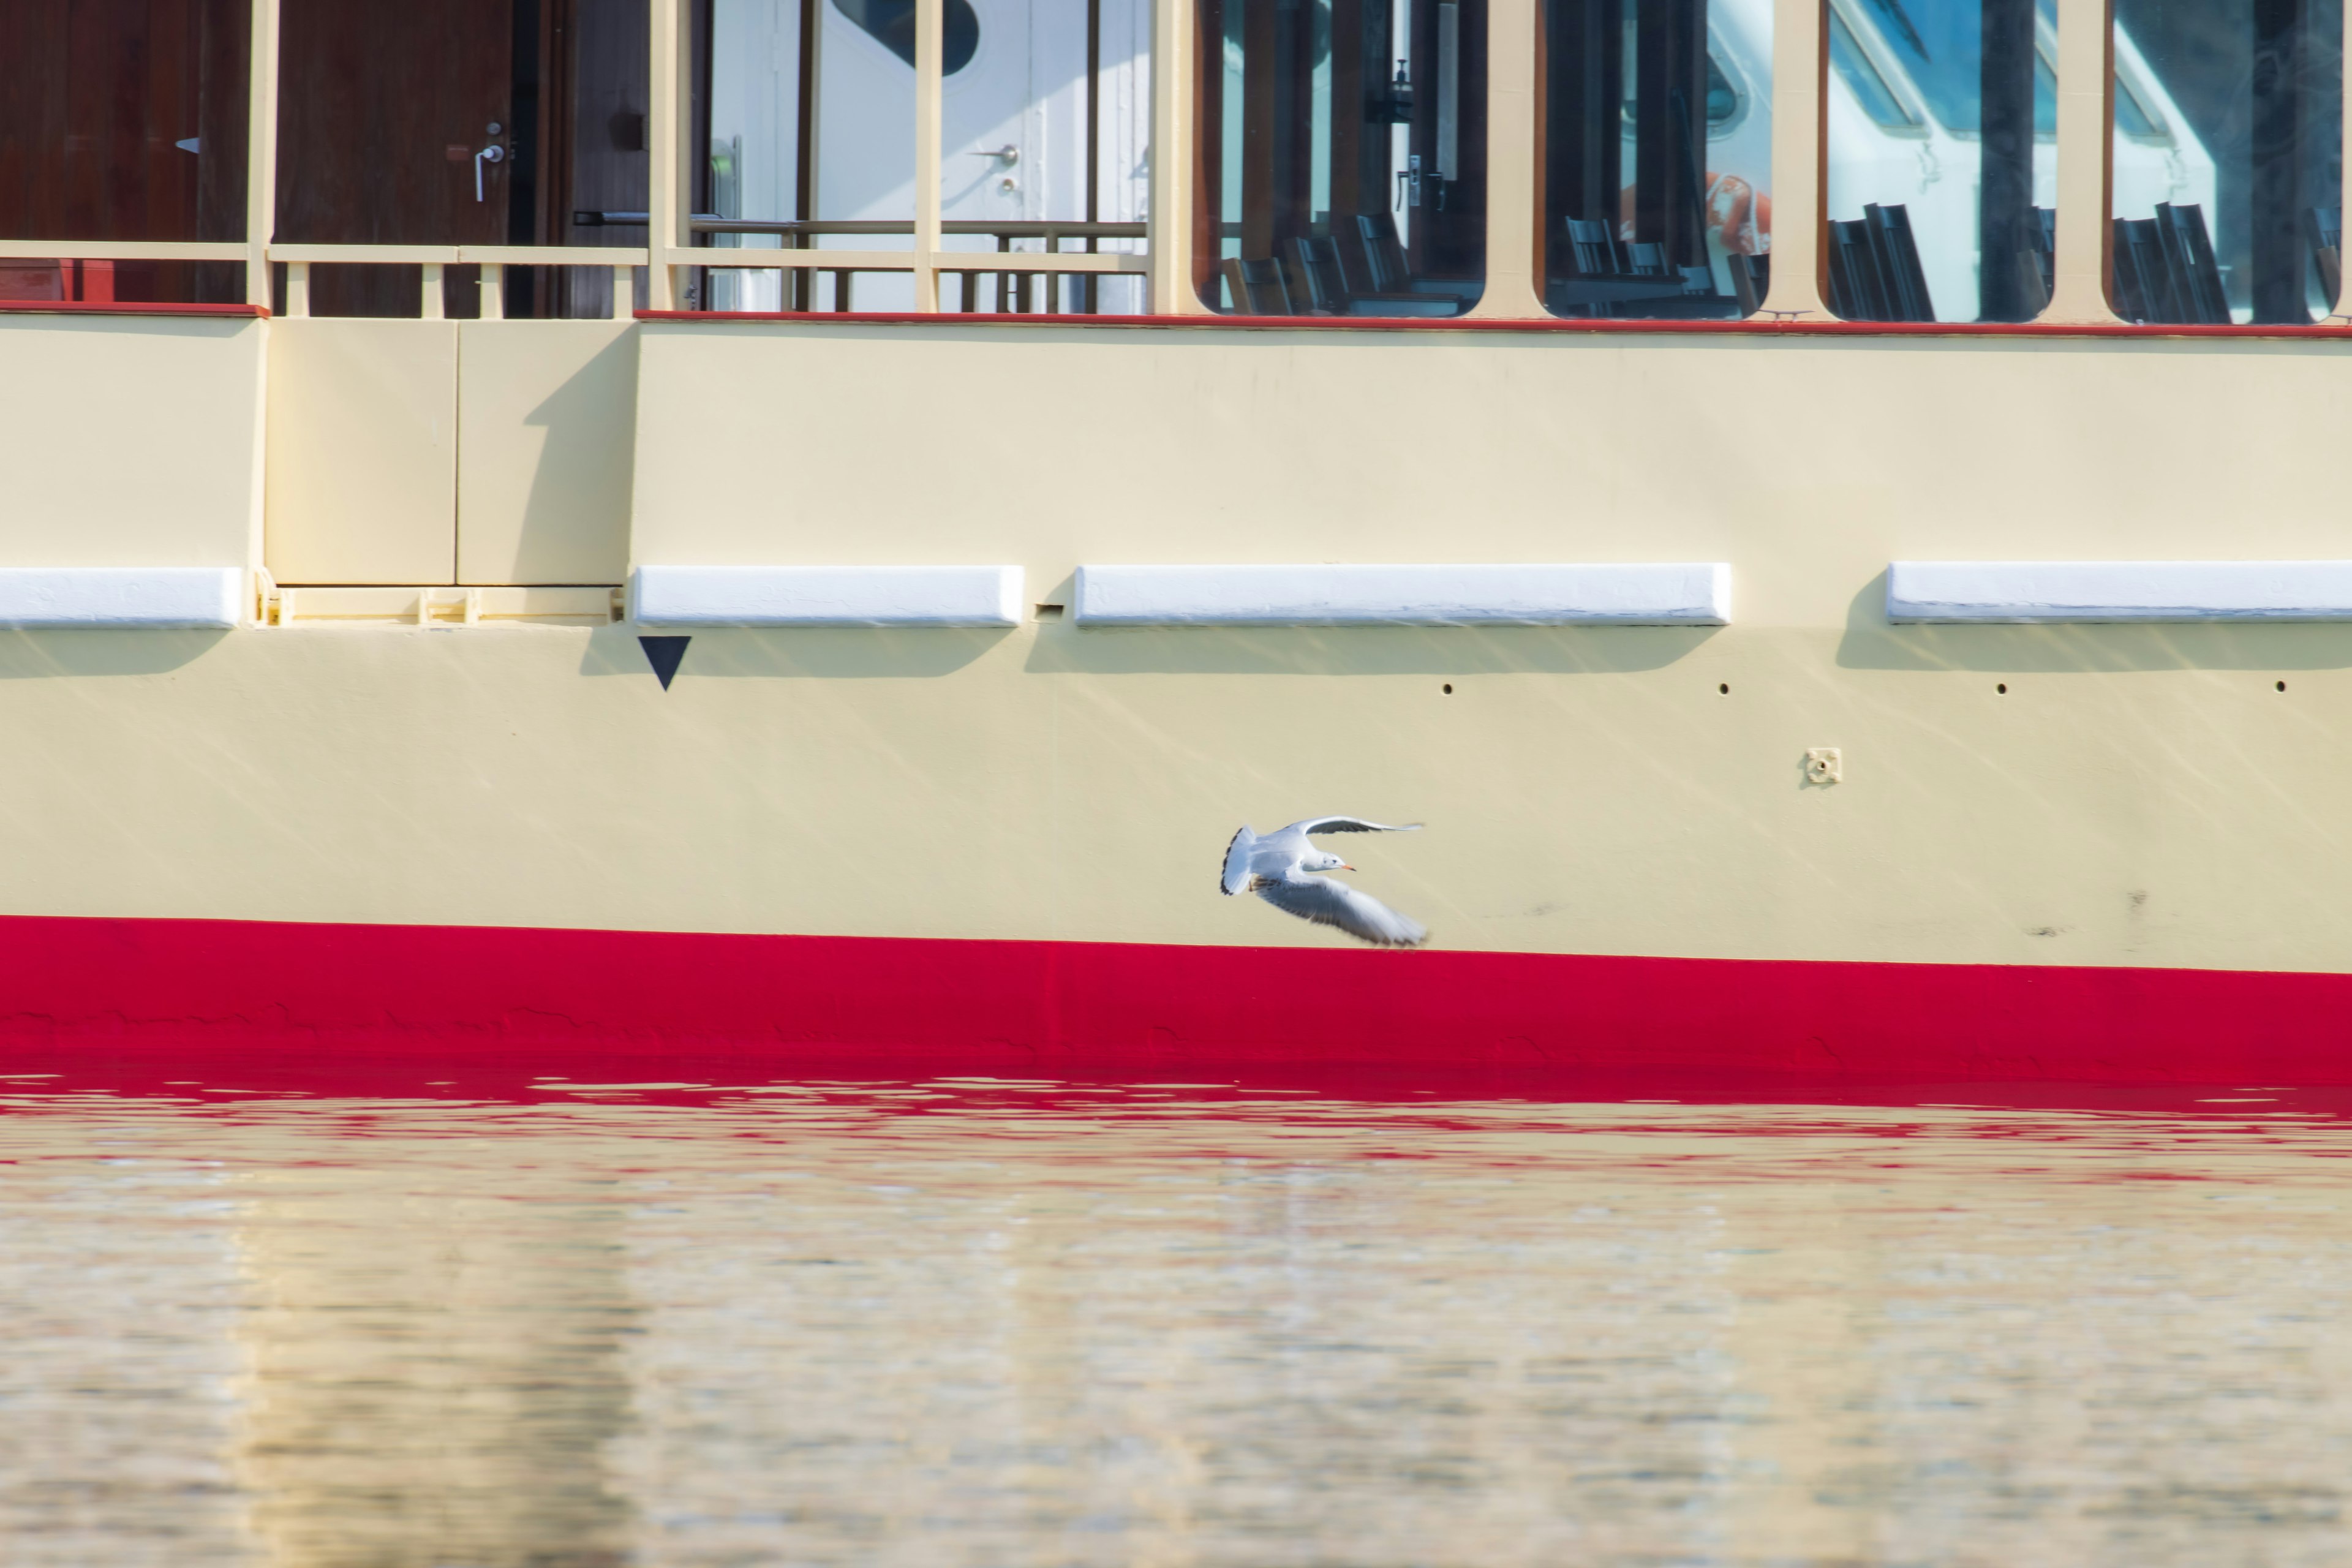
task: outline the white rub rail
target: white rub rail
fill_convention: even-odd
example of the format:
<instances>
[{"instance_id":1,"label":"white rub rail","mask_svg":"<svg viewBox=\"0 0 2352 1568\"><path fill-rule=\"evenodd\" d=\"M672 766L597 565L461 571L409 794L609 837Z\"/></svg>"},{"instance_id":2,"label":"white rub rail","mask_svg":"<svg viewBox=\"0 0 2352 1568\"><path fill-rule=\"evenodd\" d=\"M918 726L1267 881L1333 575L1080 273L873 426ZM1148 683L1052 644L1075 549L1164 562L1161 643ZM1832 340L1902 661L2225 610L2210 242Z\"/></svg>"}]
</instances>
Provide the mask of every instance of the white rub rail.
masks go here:
<instances>
[{"instance_id":1,"label":"white rub rail","mask_svg":"<svg viewBox=\"0 0 2352 1568\"><path fill-rule=\"evenodd\" d=\"M1513 625L1724 626L1730 620L1730 567L1718 563L1323 564L1087 565L1079 567L1074 620L1083 626L1457 626Z\"/></svg>"},{"instance_id":2,"label":"white rub rail","mask_svg":"<svg viewBox=\"0 0 2352 1568\"><path fill-rule=\"evenodd\" d=\"M0 567L0 628L53 630L160 629L229 629L245 619L247 572L236 567Z\"/></svg>"},{"instance_id":3,"label":"white rub rail","mask_svg":"<svg viewBox=\"0 0 2352 1568\"><path fill-rule=\"evenodd\" d=\"M1896 562L1888 571L1886 614L1891 623L2065 623L2352 620L2352 560L2247 562Z\"/></svg>"},{"instance_id":4,"label":"white rub rail","mask_svg":"<svg viewBox=\"0 0 2352 1568\"><path fill-rule=\"evenodd\" d=\"M1023 569L1011 565L754 565L723 566L648 565L635 569L630 595L634 619L644 626L690 627L823 627L826 626L1010 627L1022 620Z\"/></svg>"}]
</instances>

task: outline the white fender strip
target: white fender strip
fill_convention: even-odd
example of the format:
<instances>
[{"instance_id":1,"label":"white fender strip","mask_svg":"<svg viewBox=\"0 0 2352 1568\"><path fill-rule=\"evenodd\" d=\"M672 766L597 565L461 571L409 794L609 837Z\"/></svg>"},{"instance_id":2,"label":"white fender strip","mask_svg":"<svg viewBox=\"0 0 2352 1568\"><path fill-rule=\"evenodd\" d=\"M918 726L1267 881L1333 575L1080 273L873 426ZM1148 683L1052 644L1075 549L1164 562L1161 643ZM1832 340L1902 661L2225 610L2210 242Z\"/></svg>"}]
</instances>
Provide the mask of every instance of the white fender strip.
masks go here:
<instances>
[{"instance_id":1,"label":"white fender strip","mask_svg":"<svg viewBox=\"0 0 2352 1568\"><path fill-rule=\"evenodd\" d=\"M1085 565L1078 568L1074 618L1079 625L1182 626L1573 625L1722 626L1730 622L1730 567L1722 563L1512 563L1505 564L1315 564Z\"/></svg>"},{"instance_id":2,"label":"white fender strip","mask_svg":"<svg viewBox=\"0 0 2352 1568\"><path fill-rule=\"evenodd\" d=\"M829 626L1013 626L1022 619L1023 571L1019 566L839 565L646 566L635 569L632 597L633 618L643 625L693 627Z\"/></svg>"},{"instance_id":3,"label":"white fender strip","mask_svg":"<svg viewBox=\"0 0 2352 1568\"><path fill-rule=\"evenodd\" d=\"M196 628L223 629L238 626L244 607L246 572L233 567L0 567L0 626L21 629Z\"/></svg>"},{"instance_id":4,"label":"white fender strip","mask_svg":"<svg viewBox=\"0 0 2352 1568\"><path fill-rule=\"evenodd\" d=\"M1889 569L1886 613L1890 622L2030 623L2076 622L2326 621L2352 619L2352 561L2261 562L1896 562Z\"/></svg>"}]
</instances>

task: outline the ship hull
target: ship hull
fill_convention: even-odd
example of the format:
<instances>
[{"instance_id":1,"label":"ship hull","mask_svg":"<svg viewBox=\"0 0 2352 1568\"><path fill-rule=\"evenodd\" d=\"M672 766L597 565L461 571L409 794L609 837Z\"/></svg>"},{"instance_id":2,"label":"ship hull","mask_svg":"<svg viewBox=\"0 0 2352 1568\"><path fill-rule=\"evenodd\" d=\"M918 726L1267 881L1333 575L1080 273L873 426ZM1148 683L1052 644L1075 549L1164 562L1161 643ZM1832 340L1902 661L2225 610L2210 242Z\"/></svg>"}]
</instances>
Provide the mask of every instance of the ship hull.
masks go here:
<instances>
[{"instance_id":1,"label":"ship hull","mask_svg":"<svg viewBox=\"0 0 2352 1568\"><path fill-rule=\"evenodd\" d=\"M0 567L243 572L256 617L216 629L0 630L1 1029L16 1050L206 1037L449 1053L523 1041L548 1074L640 1042L868 1072L896 1051L940 1071L1440 1070L1471 1061L1572 1083L1621 1068L2204 1082L2341 1081L2352 945L2352 604L2341 591L2339 336L2305 342L1025 327L963 323L26 321L6 324L16 506L0 519ZM1377 952L1217 886L1232 835L1328 813L1427 826L1339 841L1358 886L1433 931L1428 950ZM774 610L776 573L841 572L902 626L654 626L614 594L650 572L746 584L736 609ZM1903 578L1898 563L2085 563L2095 584L2165 593L2158 625L2022 594L2013 624L1926 624L1978 567ZM1237 624L1267 573L1316 592L1331 582L1454 584L1421 625ZM1546 583L1706 584L1687 624L1465 625L1525 609ZM1174 564L1201 593L1185 624L1086 625L1082 572ZM887 585L980 568L997 587L980 625L890 602Z\"/></svg>"}]
</instances>

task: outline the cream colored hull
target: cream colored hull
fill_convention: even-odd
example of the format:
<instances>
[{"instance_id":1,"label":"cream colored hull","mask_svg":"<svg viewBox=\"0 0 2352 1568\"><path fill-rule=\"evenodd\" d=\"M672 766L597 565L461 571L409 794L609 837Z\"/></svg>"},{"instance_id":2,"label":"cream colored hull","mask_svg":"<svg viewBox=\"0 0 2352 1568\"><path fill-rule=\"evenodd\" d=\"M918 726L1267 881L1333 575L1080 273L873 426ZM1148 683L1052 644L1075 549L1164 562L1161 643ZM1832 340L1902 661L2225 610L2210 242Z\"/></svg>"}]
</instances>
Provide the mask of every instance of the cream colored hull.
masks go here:
<instances>
[{"instance_id":1,"label":"cream colored hull","mask_svg":"<svg viewBox=\"0 0 2352 1568\"><path fill-rule=\"evenodd\" d=\"M1220 632L730 632L697 635L671 689L657 685L629 626L607 628L7 634L0 647L0 712L17 760L0 775L0 879L11 913L1265 945L1347 943L1251 900L1219 897L1214 871L1233 829L1334 811L1428 823L1423 834L1346 841L1360 886L1431 924L1442 948L1698 957L2344 971L2352 944L2345 781L2352 683L2317 656L2352 647L2335 628L1991 630L1933 639L1796 629ZM1805 783L1808 745L1841 748L1843 783Z\"/></svg>"}]
</instances>

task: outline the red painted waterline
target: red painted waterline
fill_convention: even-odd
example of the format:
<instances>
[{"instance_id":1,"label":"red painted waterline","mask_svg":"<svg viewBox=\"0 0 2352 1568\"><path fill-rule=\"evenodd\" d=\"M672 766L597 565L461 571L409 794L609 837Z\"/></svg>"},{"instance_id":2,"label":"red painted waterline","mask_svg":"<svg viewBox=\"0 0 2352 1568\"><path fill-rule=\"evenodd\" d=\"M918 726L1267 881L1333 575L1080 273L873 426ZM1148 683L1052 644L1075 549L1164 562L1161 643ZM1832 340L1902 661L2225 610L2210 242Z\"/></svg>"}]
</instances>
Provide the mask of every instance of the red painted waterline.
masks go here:
<instances>
[{"instance_id":1,"label":"red painted waterline","mask_svg":"<svg viewBox=\"0 0 2352 1568\"><path fill-rule=\"evenodd\" d=\"M1779 962L1506 953L904 939L0 916L0 1061L236 1051L328 1068L362 1059L580 1068L614 1057L696 1051L749 1067L1164 1078L1243 1068L1364 1075L1494 1073L1557 1089L1581 1076L1660 1071L1973 1082L2352 1084L2352 974L2161 969Z\"/></svg>"},{"instance_id":2,"label":"red painted waterline","mask_svg":"<svg viewBox=\"0 0 2352 1568\"><path fill-rule=\"evenodd\" d=\"M2352 339L2352 325L2228 324L1874 322L1832 320L1649 321L1623 319L1444 319L1269 317L1233 315L1109 315L958 312L734 312L637 310L637 320L684 322L755 321L852 325L955 325L1380 332L1479 332L1796 337L2083 338L2177 339Z\"/></svg>"},{"instance_id":3,"label":"red painted waterline","mask_svg":"<svg viewBox=\"0 0 2352 1568\"><path fill-rule=\"evenodd\" d=\"M103 302L0 300L0 312L39 314L267 318L271 313L267 307L248 303L150 302L130 301Z\"/></svg>"}]
</instances>

